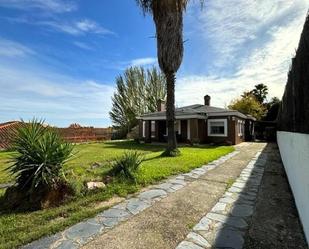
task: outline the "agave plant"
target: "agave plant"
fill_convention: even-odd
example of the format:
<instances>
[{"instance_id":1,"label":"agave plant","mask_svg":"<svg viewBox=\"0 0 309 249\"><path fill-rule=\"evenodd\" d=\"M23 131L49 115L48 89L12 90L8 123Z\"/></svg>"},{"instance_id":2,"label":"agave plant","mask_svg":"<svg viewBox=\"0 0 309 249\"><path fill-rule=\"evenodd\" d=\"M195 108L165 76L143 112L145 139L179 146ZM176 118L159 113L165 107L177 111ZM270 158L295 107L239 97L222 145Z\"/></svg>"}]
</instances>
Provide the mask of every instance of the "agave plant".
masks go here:
<instances>
[{"instance_id":1,"label":"agave plant","mask_svg":"<svg viewBox=\"0 0 309 249\"><path fill-rule=\"evenodd\" d=\"M44 127L43 122L35 119L28 123L23 122L21 126L16 129L13 140L12 149L16 152L12 159L13 163L7 170L16 177L16 187L21 190L31 193L35 192L35 190L42 190L54 188L63 180L63 173L62 168L64 164L72 155L73 145L63 141L61 137L55 131L48 127Z\"/></svg>"},{"instance_id":2,"label":"agave plant","mask_svg":"<svg viewBox=\"0 0 309 249\"><path fill-rule=\"evenodd\" d=\"M136 173L139 168L140 165L144 159L142 154L136 151L126 151L121 157L116 159L114 164L113 165L111 172L114 176L121 176L129 180L137 181L136 180Z\"/></svg>"}]
</instances>

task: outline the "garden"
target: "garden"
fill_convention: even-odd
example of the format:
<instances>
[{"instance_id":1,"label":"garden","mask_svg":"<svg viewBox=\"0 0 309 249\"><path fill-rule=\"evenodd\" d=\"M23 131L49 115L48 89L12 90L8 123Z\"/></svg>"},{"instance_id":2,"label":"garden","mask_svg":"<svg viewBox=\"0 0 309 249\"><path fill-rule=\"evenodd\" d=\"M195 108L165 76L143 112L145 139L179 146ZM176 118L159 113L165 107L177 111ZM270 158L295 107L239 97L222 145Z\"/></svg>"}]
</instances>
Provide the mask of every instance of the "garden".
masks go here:
<instances>
[{"instance_id":1,"label":"garden","mask_svg":"<svg viewBox=\"0 0 309 249\"><path fill-rule=\"evenodd\" d=\"M133 194L148 185L153 184L170 176L188 171L207 163L234 150L233 146L211 146L207 145L191 146L180 146L180 157L161 157L165 147L161 145L141 144L132 140L114 141L79 144L73 145L65 142L55 133L37 123L33 123L28 127L20 128L14 146L14 151L6 151L0 152L0 184L9 183L15 183L12 187L0 189L0 248L14 248L40 238L57 232L84 219L93 216L131 194ZM89 182L96 183L101 183L100 187L93 186L89 187Z\"/></svg>"}]
</instances>

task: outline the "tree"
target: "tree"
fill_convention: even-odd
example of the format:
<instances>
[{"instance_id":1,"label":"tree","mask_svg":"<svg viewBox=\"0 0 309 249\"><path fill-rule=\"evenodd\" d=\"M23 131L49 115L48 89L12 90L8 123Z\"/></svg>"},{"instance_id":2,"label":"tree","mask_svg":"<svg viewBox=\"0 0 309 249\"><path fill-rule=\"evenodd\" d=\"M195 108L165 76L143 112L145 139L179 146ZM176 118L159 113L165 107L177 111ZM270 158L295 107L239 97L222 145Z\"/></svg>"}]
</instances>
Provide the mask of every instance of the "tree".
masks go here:
<instances>
[{"instance_id":1,"label":"tree","mask_svg":"<svg viewBox=\"0 0 309 249\"><path fill-rule=\"evenodd\" d=\"M157 48L157 54L159 65L166 77L167 83L167 97L166 116L168 131L168 145L163 155L168 156L175 156L179 154L177 147L175 129L175 85L176 77L175 75L181 64L183 56L183 12L186 8L188 0L136 0L137 4L142 8L143 12L152 14L156 28Z\"/></svg>"},{"instance_id":2,"label":"tree","mask_svg":"<svg viewBox=\"0 0 309 249\"><path fill-rule=\"evenodd\" d=\"M258 101L262 104L263 104L266 99L266 98L268 94L268 87L264 84L260 83L262 84L258 84L254 86L256 87L249 93L252 93Z\"/></svg>"},{"instance_id":3,"label":"tree","mask_svg":"<svg viewBox=\"0 0 309 249\"><path fill-rule=\"evenodd\" d=\"M270 102L269 101L266 105L267 109L267 112L264 119L266 121L274 121L276 120L278 116L281 103L280 99L276 97L273 97Z\"/></svg>"},{"instance_id":4,"label":"tree","mask_svg":"<svg viewBox=\"0 0 309 249\"><path fill-rule=\"evenodd\" d=\"M137 117L142 114L155 111L157 107L157 99L166 99L166 81L164 75L155 68L149 69L145 71L142 67L130 67L121 75L116 78L116 91L112 98L112 109L109 114L111 119L115 126L124 135L128 133L138 122Z\"/></svg>"},{"instance_id":5,"label":"tree","mask_svg":"<svg viewBox=\"0 0 309 249\"><path fill-rule=\"evenodd\" d=\"M244 93L241 98L236 99L232 101L228 107L229 109L236 110L242 113L251 115L252 116L259 120L264 116L265 112L265 107L252 95L248 94L248 95Z\"/></svg>"}]
</instances>

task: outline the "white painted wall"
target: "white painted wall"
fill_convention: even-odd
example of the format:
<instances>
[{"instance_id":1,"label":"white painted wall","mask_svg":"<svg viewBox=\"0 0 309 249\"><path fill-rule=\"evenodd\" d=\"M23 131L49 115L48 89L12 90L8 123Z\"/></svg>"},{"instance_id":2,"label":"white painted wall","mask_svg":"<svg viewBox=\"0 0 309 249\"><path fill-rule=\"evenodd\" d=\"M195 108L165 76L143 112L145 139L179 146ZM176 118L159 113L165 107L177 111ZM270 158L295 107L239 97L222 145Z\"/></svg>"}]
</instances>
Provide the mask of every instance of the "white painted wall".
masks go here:
<instances>
[{"instance_id":1,"label":"white painted wall","mask_svg":"<svg viewBox=\"0 0 309 249\"><path fill-rule=\"evenodd\" d=\"M304 230L306 237L308 243L309 241L309 134L305 134L280 131L276 133L281 156L288 178L295 200L296 204Z\"/></svg>"}]
</instances>

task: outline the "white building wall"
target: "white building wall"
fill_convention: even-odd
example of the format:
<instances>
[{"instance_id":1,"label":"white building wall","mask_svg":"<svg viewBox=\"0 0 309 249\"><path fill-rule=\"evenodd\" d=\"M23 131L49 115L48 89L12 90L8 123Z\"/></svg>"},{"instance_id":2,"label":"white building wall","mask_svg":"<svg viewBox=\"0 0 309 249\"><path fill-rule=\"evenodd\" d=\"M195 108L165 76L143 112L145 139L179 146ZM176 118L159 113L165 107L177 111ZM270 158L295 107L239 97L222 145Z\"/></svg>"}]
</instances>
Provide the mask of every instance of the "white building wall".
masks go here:
<instances>
[{"instance_id":1,"label":"white building wall","mask_svg":"<svg viewBox=\"0 0 309 249\"><path fill-rule=\"evenodd\" d=\"M288 178L295 200L298 211L303 227L307 242L309 241L309 134L305 134L280 131L276 133L281 156Z\"/></svg>"}]
</instances>

